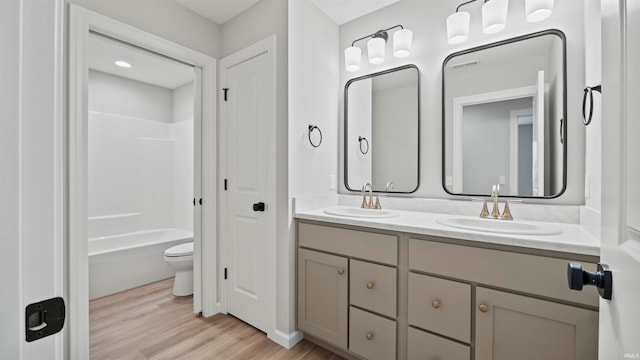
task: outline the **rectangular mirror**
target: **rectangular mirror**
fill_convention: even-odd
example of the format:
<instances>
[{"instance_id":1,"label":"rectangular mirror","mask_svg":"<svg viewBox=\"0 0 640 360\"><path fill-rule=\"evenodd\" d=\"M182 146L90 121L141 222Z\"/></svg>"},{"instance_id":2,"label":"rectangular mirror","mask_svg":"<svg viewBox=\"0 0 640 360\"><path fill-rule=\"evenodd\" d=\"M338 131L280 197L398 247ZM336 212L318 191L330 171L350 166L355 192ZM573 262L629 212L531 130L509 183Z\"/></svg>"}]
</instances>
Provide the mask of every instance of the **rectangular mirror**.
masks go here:
<instances>
[{"instance_id":1,"label":"rectangular mirror","mask_svg":"<svg viewBox=\"0 0 640 360\"><path fill-rule=\"evenodd\" d=\"M344 178L346 188L351 191L361 191L363 183L371 183L374 192L405 193L415 192L419 185L419 118L420 114L419 103L419 71L415 65L407 65L349 80L345 86L344 139Z\"/></svg>"},{"instance_id":2,"label":"rectangular mirror","mask_svg":"<svg viewBox=\"0 0 640 360\"><path fill-rule=\"evenodd\" d=\"M486 196L491 195L492 184L500 184L500 195L515 197L552 198L562 194L566 187L566 48L564 34L557 30L547 30L454 53L447 57L443 64L443 187L449 194Z\"/></svg>"}]
</instances>

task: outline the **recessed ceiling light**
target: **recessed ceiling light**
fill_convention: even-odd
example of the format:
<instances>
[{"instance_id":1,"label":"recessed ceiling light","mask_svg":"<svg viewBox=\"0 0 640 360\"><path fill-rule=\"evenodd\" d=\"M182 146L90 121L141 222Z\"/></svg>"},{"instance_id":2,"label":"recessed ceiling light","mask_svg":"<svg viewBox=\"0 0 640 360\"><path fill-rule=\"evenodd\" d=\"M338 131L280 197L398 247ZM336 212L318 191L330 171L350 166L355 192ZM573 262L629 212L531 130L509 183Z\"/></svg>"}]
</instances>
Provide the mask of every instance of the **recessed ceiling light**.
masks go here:
<instances>
[{"instance_id":1,"label":"recessed ceiling light","mask_svg":"<svg viewBox=\"0 0 640 360\"><path fill-rule=\"evenodd\" d=\"M132 66L131 64L125 61L115 61L115 64L120 67L127 68L131 68Z\"/></svg>"}]
</instances>

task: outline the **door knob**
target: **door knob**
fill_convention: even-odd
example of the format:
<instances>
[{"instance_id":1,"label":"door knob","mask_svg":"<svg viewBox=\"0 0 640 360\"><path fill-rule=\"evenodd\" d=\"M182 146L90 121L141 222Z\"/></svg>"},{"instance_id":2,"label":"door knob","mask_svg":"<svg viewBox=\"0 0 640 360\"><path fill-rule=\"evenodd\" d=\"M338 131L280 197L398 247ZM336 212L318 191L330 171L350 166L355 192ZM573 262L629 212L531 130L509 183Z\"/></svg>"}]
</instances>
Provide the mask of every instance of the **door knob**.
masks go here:
<instances>
[{"instance_id":1,"label":"door knob","mask_svg":"<svg viewBox=\"0 0 640 360\"><path fill-rule=\"evenodd\" d=\"M263 202L253 203L253 211L257 211L255 212L261 211L265 211L265 203Z\"/></svg>"},{"instance_id":2,"label":"door knob","mask_svg":"<svg viewBox=\"0 0 640 360\"><path fill-rule=\"evenodd\" d=\"M577 263L568 263L567 276L569 288L574 290L581 291L584 285L592 285L596 286L601 297L610 301L612 297L612 273L609 269L608 265L598 263L596 272L592 272L584 271L581 264Z\"/></svg>"}]
</instances>

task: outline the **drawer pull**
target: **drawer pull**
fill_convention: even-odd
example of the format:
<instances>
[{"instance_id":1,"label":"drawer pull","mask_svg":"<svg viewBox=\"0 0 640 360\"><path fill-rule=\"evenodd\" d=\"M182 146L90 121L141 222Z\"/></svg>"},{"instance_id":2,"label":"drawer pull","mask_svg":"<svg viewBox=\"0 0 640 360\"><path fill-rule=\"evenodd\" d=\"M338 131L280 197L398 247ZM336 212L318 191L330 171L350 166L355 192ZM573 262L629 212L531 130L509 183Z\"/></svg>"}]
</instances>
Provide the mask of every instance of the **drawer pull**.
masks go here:
<instances>
[{"instance_id":1,"label":"drawer pull","mask_svg":"<svg viewBox=\"0 0 640 360\"><path fill-rule=\"evenodd\" d=\"M345 270L341 268L340 267L337 271L339 275L340 275L344 274Z\"/></svg>"},{"instance_id":2,"label":"drawer pull","mask_svg":"<svg viewBox=\"0 0 640 360\"><path fill-rule=\"evenodd\" d=\"M479 310L484 313L486 313L488 310L488 306L484 304L480 304L479 306Z\"/></svg>"},{"instance_id":3,"label":"drawer pull","mask_svg":"<svg viewBox=\"0 0 640 360\"><path fill-rule=\"evenodd\" d=\"M368 282L366 285L367 289L373 289L374 285L373 282Z\"/></svg>"},{"instance_id":4,"label":"drawer pull","mask_svg":"<svg viewBox=\"0 0 640 360\"><path fill-rule=\"evenodd\" d=\"M436 309L438 309L440 306L441 305L439 301L438 300L434 300L433 302L432 300L432 307Z\"/></svg>"},{"instance_id":5,"label":"drawer pull","mask_svg":"<svg viewBox=\"0 0 640 360\"><path fill-rule=\"evenodd\" d=\"M366 339L368 340L372 340L374 336L375 335L371 332L368 332L366 335Z\"/></svg>"},{"instance_id":6,"label":"drawer pull","mask_svg":"<svg viewBox=\"0 0 640 360\"><path fill-rule=\"evenodd\" d=\"M434 355L433 360L440 360L440 357L439 356L435 356Z\"/></svg>"}]
</instances>

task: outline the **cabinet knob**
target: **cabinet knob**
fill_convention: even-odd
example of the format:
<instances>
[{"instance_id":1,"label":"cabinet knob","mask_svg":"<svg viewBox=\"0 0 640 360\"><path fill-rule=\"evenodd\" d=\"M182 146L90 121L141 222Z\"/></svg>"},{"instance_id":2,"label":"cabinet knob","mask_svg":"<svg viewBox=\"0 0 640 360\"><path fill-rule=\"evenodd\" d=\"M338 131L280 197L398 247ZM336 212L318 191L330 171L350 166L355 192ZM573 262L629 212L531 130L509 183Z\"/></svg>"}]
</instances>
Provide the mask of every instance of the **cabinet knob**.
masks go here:
<instances>
[{"instance_id":1,"label":"cabinet knob","mask_svg":"<svg viewBox=\"0 0 640 360\"><path fill-rule=\"evenodd\" d=\"M435 356L434 355L433 360L440 360L440 357L439 356Z\"/></svg>"},{"instance_id":2,"label":"cabinet knob","mask_svg":"<svg viewBox=\"0 0 640 360\"><path fill-rule=\"evenodd\" d=\"M366 285L367 289L372 289L374 286L373 282L368 282Z\"/></svg>"},{"instance_id":3,"label":"cabinet knob","mask_svg":"<svg viewBox=\"0 0 640 360\"><path fill-rule=\"evenodd\" d=\"M371 332L368 332L366 335L366 339L368 340L372 340L374 336L375 335Z\"/></svg>"},{"instance_id":4,"label":"cabinet knob","mask_svg":"<svg viewBox=\"0 0 640 360\"><path fill-rule=\"evenodd\" d=\"M436 309L438 309L440 306L441 305L439 301L438 300L434 300L433 302L432 300L432 307Z\"/></svg>"},{"instance_id":5,"label":"cabinet knob","mask_svg":"<svg viewBox=\"0 0 640 360\"><path fill-rule=\"evenodd\" d=\"M337 273L338 271L339 276L340 275L344 274L345 270L341 268L338 268Z\"/></svg>"},{"instance_id":6,"label":"cabinet knob","mask_svg":"<svg viewBox=\"0 0 640 360\"><path fill-rule=\"evenodd\" d=\"M488 306L484 304L480 304L479 306L479 310L484 313L486 313L488 310Z\"/></svg>"}]
</instances>

